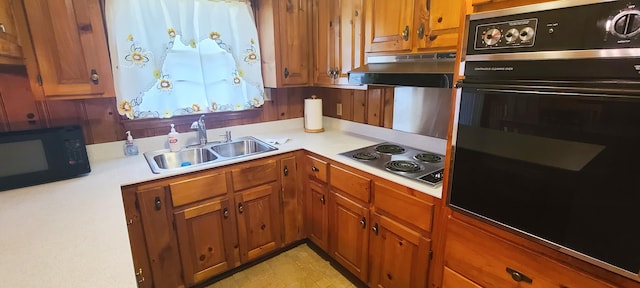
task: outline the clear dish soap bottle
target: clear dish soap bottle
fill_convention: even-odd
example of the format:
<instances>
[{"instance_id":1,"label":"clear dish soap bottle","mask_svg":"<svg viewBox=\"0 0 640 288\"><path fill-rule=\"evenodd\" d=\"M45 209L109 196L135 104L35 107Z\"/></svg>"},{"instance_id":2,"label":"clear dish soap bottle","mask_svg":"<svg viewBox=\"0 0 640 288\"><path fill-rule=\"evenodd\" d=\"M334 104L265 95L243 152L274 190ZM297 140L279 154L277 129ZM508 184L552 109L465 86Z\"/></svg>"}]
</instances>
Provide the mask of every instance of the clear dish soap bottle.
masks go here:
<instances>
[{"instance_id":1,"label":"clear dish soap bottle","mask_svg":"<svg viewBox=\"0 0 640 288\"><path fill-rule=\"evenodd\" d=\"M127 139L126 139L123 147L125 156L131 156L138 155L139 152L138 147L135 143L132 136L130 131L126 131L127 137Z\"/></svg>"},{"instance_id":2,"label":"clear dish soap bottle","mask_svg":"<svg viewBox=\"0 0 640 288\"><path fill-rule=\"evenodd\" d=\"M169 134L168 135L168 140L169 148L171 152L175 152L180 151L179 134L175 129L174 124L171 124L171 129Z\"/></svg>"}]
</instances>

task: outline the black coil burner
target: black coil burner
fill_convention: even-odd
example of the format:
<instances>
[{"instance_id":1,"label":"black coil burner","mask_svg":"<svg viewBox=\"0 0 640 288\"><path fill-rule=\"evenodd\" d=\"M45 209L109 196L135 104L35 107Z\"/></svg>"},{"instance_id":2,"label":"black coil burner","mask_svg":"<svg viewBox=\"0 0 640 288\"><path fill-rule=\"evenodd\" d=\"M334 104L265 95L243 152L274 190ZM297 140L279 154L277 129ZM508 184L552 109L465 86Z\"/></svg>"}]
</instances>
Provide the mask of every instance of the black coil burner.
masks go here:
<instances>
[{"instance_id":1,"label":"black coil burner","mask_svg":"<svg viewBox=\"0 0 640 288\"><path fill-rule=\"evenodd\" d=\"M379 156L377 154L369 152L361 152L354 154L352 157L359 160L374 160L379 158Z\"/></svg>"},{"instance_id":2,"label":"black coil burner","mask_svg":"<svg viewBox=\"0 0 640 288\"><path fill-rule=\"evenodd\" d=\"M415 159L420 161L432 163L438 163L442 161L442 157L438 155L431 153L421 153L414 156Z\"/></svg>"},{"instance_id":3,"label":"black coil burner","mask_svg":"<svg viewBox=\"0 0 640 288\"><path fill-rule=\"evenodd\" d=\"M385 164L386 168L392 171L405 172L417 172L421 170L421 165L417 163L412 161L402 160L398 160L394 161L390 161Z\"/></svg>"},{"instance_id":4,"label":"black coil burner","mask_svg":"<svg viewBox=\"0 0 640 288\"><path fill-rule=\"evenodd\" d=\"M391 154L395 155L396 154L400 154L405 153L406 149L398 145L390 144L381 144L383 145L378 145L375 149L377 152L387 154Z\"/></svg>"}]
</instances>

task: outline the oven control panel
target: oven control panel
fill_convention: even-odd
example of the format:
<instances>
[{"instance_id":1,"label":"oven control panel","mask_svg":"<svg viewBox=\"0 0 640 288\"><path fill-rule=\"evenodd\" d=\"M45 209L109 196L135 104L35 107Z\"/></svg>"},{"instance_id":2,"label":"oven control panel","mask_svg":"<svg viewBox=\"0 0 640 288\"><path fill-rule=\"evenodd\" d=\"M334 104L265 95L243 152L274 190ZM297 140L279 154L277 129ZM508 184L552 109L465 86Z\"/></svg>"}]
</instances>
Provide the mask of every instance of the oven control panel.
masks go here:
<instances>
[{"instance_id":1,"label":"oven control panel","mask_svg":"<svg viewBox=\"0 0 640 288\"><path fill-rule=\"evenodd\" d=\"M506 48L529 47L534 46L535 42L538 20L538 19L533 18L531 19L527 19L494 23L484 24L476 26L474 49L478 50L487 49Z\"/></svg>"},{"instance_id":2,"label":"oven control panel","mask_svg":"<svg viewBox=\"0 0 640 288\"><path fill-rule=\"evenodd\" d=\"M564 0L518 7L469 15L467 26L466 55L503 54L525 52L560 52L574 51L573 55L547 53L543 59L591 58L603 55L617 57L624 55L638 56L637 50L640 46L640 0L618 1L578 0ZM589 54L589 50L597 52ZM585 53L577 55L581 51Z\"/></svg>"}]
</instances>

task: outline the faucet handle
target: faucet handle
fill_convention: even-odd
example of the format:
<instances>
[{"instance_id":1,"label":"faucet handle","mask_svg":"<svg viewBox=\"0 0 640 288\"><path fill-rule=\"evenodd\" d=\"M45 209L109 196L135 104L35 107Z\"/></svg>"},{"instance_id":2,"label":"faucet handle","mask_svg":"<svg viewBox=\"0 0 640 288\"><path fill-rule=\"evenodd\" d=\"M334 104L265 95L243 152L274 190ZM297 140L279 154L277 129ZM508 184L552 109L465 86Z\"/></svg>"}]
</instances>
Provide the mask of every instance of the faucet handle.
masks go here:
<instances>
[{"instance_id":1,"label":"faucet handle","mask_svg":"<svg viewBox=\"0 0 640 288\"><path fill-rule=\"evenodd\" d=\"M231 142L232 138L231 137L231 132L230 130L226 130L224 135L218 135L224 137L224 142Z\"/></svg>"}]
</instances>

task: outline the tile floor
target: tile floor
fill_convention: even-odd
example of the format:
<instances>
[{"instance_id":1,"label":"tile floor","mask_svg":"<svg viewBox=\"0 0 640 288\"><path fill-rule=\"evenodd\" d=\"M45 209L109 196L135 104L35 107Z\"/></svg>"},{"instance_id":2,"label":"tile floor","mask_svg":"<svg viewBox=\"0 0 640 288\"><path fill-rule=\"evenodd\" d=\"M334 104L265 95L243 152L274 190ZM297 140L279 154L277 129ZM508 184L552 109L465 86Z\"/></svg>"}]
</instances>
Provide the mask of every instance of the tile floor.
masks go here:
<instances>
[{"instance_id":1,"label":"tile floor","mask_svg":"<svg viewBox=\"0 0 640 288\"><path fill-rule=\"evenodd\" d=\"M271 287L292 288L296 287L313 288L329 288L358 287L351 282L320 256L306 244L302 244L294 248L246 269L238 272L226 278L220 280L205 288L266 288Z\"/></svg>"}]
</instances>

